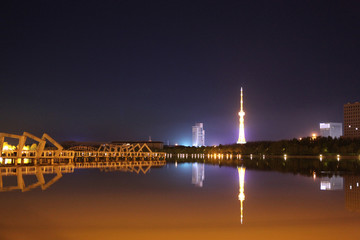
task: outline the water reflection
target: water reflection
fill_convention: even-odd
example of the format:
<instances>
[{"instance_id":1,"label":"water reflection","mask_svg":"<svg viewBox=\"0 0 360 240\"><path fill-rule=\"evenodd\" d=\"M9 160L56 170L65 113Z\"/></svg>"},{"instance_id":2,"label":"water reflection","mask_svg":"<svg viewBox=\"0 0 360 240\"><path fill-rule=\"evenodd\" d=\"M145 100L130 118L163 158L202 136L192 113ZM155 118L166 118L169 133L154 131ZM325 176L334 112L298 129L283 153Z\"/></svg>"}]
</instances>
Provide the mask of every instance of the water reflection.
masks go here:
<instances>
[{"instance_id":1,"label":"water reflection","mask_svg":"<svg viewBox=\"0 0 360 240\"><path fill-rule=\"evenodd\" d=\"M61 178L62 178L64 173L74 173L74 169L98 169L104 172L115 172L113 171L132 172L138 174L142 173L145 174L149 171L151 167L158 166L164 166L166 161L112 161L72 163L66 164L52 164L49 160L47 164L33 166L19 165L7 165L0 167L0 192L3 192L15 190L20 190L24 192L40 187L42 190L46 190ZM35 180L30 181L29 177L35 176ZM24 176L26 176L28 181L25 181Z\"/></svg>"},{"instance_id":2,"label":"water reflection","mask_svg":"<svg viewBox=\"0 0 360 240\"><path fill-rule=\"evenodd\" d=\"M215 165L236 167L240 165L244 166L248 169L254 169L270 171L288 172L297 173L308 176L319 177L325 172L340 173L354 173L360 175L360 162L358 159L350 158L341 158L339 162L336 158L332 158L328 157L324 159L316 157L308 156L296 158L287 156L286 154L281 158L272 156L258 155L251 155L244 157L239 154L212 154L200 155L200 158L195 158L193 154L179 154L175 155L168 154L167 162L173 162L177 164L188 162L198 162Z\"/></svg>"},{"instance_id":3,"label":"water reflection","mask_svg":"<svg viewBox=\"0 0 360 240\"><path fill-rule=\"evenodd\" d=\"M343 177L337 176L334 176L330 177L322 177L320 183L320 190L342 190L343 188Z\"/></svg>"},{"instance_id":4,"label":"water reflection","mask_svg":"<svg viewBox=\"0 0 360 240\"><path fill-rule=\"evenodd\" d=\"M319 191L341 191L345 189L345 205L348 210L360 212L360 176L352 175L334 175L340 172L323 171L319 171L319 178L317 178L316 171L312 170L311 175L309 172L308 177L314 178L314 184L319 184L320 188ZM271 159L272 160L261 161L257 161L250 164L244 161L243 163L247 163L251 167L255 168L254 163L260 169L264 169L271 170L280 169L282 170L288 167L293 170L298 168L299 172L292 172L303 174L305 169L310 170L314 161L309 161L302 163L298 160L292 159L286 166L281 160ZM240 205L240 223L243 224L244 220L245 182L245 177L246 167L242 166L243 167L237 167L237 172L239 184L239 189L238 198ZM205 178L205 163L191 163L192 169L192 184L199 187L203 187L203 183ZM329 164L325 166L329 168L333 166Z\"/></svg>"},{"instance_id":5,"label":"water reflection","mask_svg":"<svg viewBox=\"0 0 360 240\"><path fill-rule=\"evenodd\" d=\"M193 163L192 166L192 184L193 184L198 187L203 187L203 183L205 178L205 164L203 163Z\"/></svg>"},{"instance_id":6,"label":"water reflection","mask_svg":"<svg viewBox=\"0 0 360 240\"><path fill-rule=\"evenodd\" d=\"M245 199L244 186L245 172L245 168L243 167L238 167L239 183L239 192L238 199L240 202L240 221L242 225L243 223L243 203Z\"/></svg>"},{"instance_id":7,"label":"water reflection","mask_svg":"<svg viewBox=\"0 0 360 240\"><path fill-rule=\"evenodd\" d=\"M305 177L298 174L253 170L243 165L239 167L223 167L192 163L180 164L176 167L170 164L168 168L151 169L151 174L144 168L145 174L108 174L109 171L130 171L142 173L140 169L114 167L100 168L103 172L99 173L90 169L100 165L87 163L80 174L76 174L77 164L72 170L75 174L60 172L63 176L49 192L32 191L24 195L15 192L4 194L0 198L0 203L3 207L0 223L0 239L116 239L120 237L124 239L269 239L351 239L359 234L360 214L348 211L359 211L360 200L359 189L360 178L355 176L342 176L345 189L336 191L320 191L319 186L321 181L338 182L340 178L332 178L330 173L318 173L319 177L313 180L311 175ZM193 175L197 179L202 179L203 188L195 188L189 181ZM45 180L52 180L48 176L55 177L58 166L53 166L53 171L48 174L43 173ZM206 173L206 183L201 175ZM247 188L245 194L245 175ZM13 237L19 232L21 236ZM36 173L32 177L37 180ZM13 174L13 180L18 178ZM43 166L29 166L34 168Z\"/></svg>"},{"instance_id":8,"label":"water reflection","mask_svg":"<svg viewBox=\"0 0 360 240\"><path fill-rule=\"evenodd\" d=\"M43 190L47 189L61 178L63 173L74 173L74 165L56 166L49 165L50 166L24 166L2 167L0 169L0 192L16 190L20 190L23 192L25 192L33 189L39 187ZM12 176L16 176L16 183L9 186L4 186L4 178ZM32 175L36 176L36 182L27 185L24 179L24 175ZM50 178L50 180L45 181L44 173L46 175L55 175Z\"/></svg>"},{"instance_id":9,"label":"water reflection","mask_svg":"<svg viewBox=\"0 0 360 240\"><path fill-rule=\"evenodd\" d=\"M344 176L345 182L345 206L348 210L353 211L360 212L360 189L359 185L360 181L360 176L357 176L354 175L350 176Z\"/></svg>"}]
</instances>

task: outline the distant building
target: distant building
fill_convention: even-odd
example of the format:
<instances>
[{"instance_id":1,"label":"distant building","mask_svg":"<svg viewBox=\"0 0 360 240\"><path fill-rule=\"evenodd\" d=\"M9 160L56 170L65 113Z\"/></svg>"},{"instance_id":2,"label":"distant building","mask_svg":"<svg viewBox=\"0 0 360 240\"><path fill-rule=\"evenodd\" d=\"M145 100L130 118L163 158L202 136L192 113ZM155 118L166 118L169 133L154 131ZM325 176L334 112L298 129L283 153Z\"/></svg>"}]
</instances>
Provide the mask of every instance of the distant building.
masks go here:
<instances>
[{"instance_id":1,"label":"distant building","mask_svg":"<svg viewBox=\"0 0 360 240\"><path fill-rule=\"evenodd\" d=\"M344 105L344 137L355 138L356 138L360 137L360 105L359 101L354 103L348 103Z\"/></svg>"},{"instance_id":2,"label":"distant building","mask_svg":"<svg viewBox=\"0 0 360 240\"><path fill-rule=\"evenodd\" d=\"M113 144L138 144L142 145L143 144L147 144L147 146L151 149L163 149L163 145L164 146L163 142L159 141L112 141Z\"/></svg>"},{"instance_id":3,"label":"distant building","mask_svg":"<svg viewBox=\"0 0 360 240\"><path fill-rule=\"evenodd\" d=\"M195 126L192 126L192 146L198 147L201 146L205 146L205 130L203 128L203 123L196 123Z\"/></svg>"},{"instance_id":4,"label":"distant building","mask_svg":"<svg viewBox=\"0 0 360 240\"><path fill-rule=\"evenodd\" d=\"M96 149L99 148L100 145L106 144L110 144L109 142L83 142L69 141L65 141L67 142L62 142L61 145L66 149L77 146L81 146L83 147L87 146L88 147L92 147ZM112 141L111 144L141 144L139 145L146 144L147 144L148 147L152 149L163 149L164 144L160 141Z\"/></svg>"},{"instance_id":5,"label":"distant building","mask_svg":"<svg viewBox=\"0 0 360 240\"><path fill-rule=\"evenodd\" d=\"M343 134L343 128L342 123L338 123L330 122L328 123L320 123L320 135L324 137L340 138Z\"/></svg>"}]
</instances>

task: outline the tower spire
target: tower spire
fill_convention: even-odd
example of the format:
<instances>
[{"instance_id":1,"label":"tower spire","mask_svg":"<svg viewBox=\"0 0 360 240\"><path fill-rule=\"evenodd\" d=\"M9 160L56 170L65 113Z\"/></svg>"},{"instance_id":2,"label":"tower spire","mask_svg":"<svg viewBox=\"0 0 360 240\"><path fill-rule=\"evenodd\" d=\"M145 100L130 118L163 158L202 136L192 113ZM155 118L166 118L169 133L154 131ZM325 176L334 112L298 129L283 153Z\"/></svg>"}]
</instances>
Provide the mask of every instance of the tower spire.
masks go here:
<instances>
[{"instance_id":1,"label":"tower spire","mask_svg":"<svg viewBox=\"0 0 360 240\"><path fill-rule=\"evenodd\" d=\"M240 112L238 113L239 117L239 137L237 143L238 144L245 144L246 142L245 138L244 125L244 120L245 112L243 110L243 89L241 86L240 95Z\"/></svg>"},{"instance_id":2,"label":"tower spire","mask_svg":"<svg viewBox=\"0 0 360 240\"><path fill-rule=\"evenodd\" d=\"M240 110L241 111L243 111L243 88L241 87L240 96L241 94L240 102L240 107L241 105Z\"/></svg>"}]
</instances>

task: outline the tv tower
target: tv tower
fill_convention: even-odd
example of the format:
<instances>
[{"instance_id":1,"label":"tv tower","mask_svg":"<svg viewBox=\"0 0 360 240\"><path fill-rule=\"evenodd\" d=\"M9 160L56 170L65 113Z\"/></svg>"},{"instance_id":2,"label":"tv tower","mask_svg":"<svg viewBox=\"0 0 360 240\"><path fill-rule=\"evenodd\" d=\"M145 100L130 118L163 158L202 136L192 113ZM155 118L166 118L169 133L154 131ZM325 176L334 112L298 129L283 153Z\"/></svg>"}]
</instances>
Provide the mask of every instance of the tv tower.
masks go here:
<instances>
[{"instance_id":1,"label":"tv tower","mask_svg":"<svg viewBox=\"0 0 360 240\"><path fill-rule=\"evenodd\" d=\"M239 137L237 143L238 144L245 144L246 142L245 138L244 125L244 120L245 112L243 110L243 90L241 86L240 103L240 112L238 114L240 118L239 121L240 121L239 130Z\"/></svg>"}]
</instances>

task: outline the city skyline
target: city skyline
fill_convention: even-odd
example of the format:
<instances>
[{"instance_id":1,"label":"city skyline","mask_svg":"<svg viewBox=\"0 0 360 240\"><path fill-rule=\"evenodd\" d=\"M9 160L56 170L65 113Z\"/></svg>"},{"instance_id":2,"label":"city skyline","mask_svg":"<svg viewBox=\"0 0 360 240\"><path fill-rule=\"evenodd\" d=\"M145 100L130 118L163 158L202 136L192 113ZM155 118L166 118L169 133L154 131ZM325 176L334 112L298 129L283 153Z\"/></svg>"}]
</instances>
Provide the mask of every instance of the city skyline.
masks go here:
<instances>
[{"instance_id":1,"label":"city skyline","mask_svg":"<svg viewBox=\"0 0 360 240\"><path fill-rule=\"evenodd\" d=\"M53 2L21 2L5 1L0 11L4 21L1 29L3 50L0 56L1 104L0 132L20 134L26 130L36 135L46 132L59 141L111 141L115 140L144 141L151 135L153 140L191 146L191 133L188 129L195 120L205 123L207 134L207 145L230 144L235 143L238 137L238 119L234 113L238 111L238 90L242 85L246 91L246 141L292 139L306 136L318 131L319 122L343 122L343 104L359 101L358 90L360 53L359 34L360 17L357 10L360 6L359 1L280 2L259 1L244 3L236 1L220 2L196 1L170 2L166 1L148 2L101 2L89 0L85 3L71 1Z\"/></svg>"}]
</instances>

